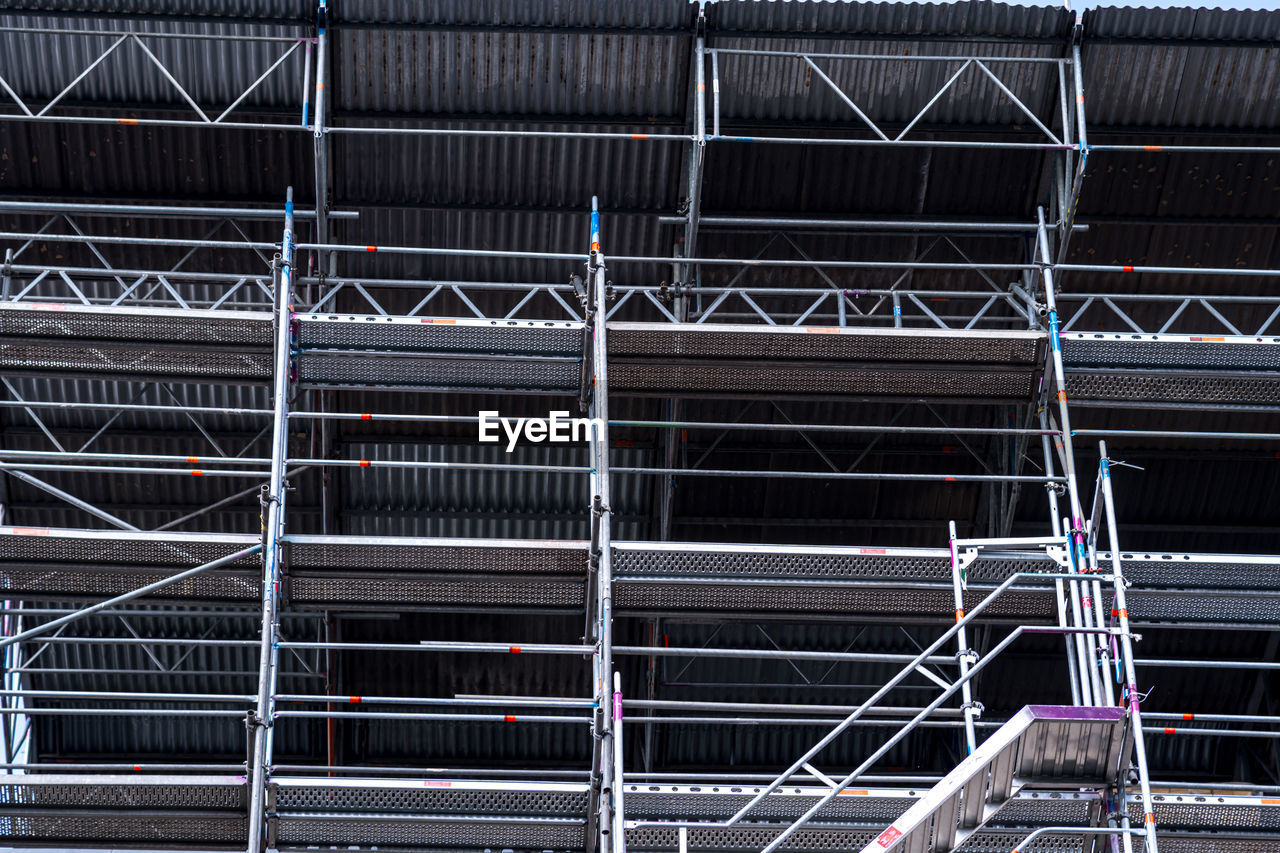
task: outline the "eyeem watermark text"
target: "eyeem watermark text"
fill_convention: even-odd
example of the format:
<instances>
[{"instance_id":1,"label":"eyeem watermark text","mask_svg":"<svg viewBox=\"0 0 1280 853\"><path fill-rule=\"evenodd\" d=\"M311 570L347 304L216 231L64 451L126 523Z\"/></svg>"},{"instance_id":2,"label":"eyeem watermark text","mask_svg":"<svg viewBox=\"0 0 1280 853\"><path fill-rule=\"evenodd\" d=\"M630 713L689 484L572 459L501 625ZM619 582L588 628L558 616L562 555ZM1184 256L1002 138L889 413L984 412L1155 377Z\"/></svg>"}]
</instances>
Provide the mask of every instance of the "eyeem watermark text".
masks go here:
<instances>
[{"instance_id":1,"label":"eyeem watermark text","mask_svg":"<svg viewBox=\"0 0 1280 853\"><path fill-rule=\"evenodd\" d=\"M512 452L521 438L531 443L539 443L546 441L553 443L572 443L583 442L604 435L604 422L598 418L571 418L568 411L550 411L548 418L503 418L497 410L478 411L478 440L482 443L497 443L502 440L499 429L506 439L506 452Z\"/></svg>"}]
</instances>

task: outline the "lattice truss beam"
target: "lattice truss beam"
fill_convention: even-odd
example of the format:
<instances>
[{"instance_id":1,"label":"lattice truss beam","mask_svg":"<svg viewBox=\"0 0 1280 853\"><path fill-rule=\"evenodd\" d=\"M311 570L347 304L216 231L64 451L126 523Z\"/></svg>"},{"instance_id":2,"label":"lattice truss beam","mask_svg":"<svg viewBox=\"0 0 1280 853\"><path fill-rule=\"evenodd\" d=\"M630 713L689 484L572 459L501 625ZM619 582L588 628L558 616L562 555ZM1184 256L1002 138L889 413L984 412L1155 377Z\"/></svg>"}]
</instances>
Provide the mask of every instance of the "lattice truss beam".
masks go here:
<instances>
[{"instance_id":1,"label":"lattice truss beam","mask_svg":"<svg viewBox=\"0 0 1280 853\"><path fill-rule=\"evenodd\" d=\"M83 29L30 26L0 26L0 41L13 64L0 64L0 89L8 106L4 119L11 120L171 126L193 125L297 128L244 116L252 110L297 111L309 98L306 82L283 86L283 81L310 79L313 36L291 36L244 33L182 33L130 28L127 21L112 21L108 29ZM43 54L85 56L83 68L56 67L71 78L41 77L37 68L21 65L23 57ZM129 75L136 90L117 99L109 95L113 88L102 84L102 77L121 78L121 67L141 68ZM291 94L286 104L272 104L261 97L264 84L274 83ZM217 57L230 46L243 63L227 68ZM229 84L231 96L227 103L216 103L213 95ZM160 109L138 109L136 102L144 101ZM214 80L207 69L221 68L221 78Z\"/></svg>"}]
</instances>

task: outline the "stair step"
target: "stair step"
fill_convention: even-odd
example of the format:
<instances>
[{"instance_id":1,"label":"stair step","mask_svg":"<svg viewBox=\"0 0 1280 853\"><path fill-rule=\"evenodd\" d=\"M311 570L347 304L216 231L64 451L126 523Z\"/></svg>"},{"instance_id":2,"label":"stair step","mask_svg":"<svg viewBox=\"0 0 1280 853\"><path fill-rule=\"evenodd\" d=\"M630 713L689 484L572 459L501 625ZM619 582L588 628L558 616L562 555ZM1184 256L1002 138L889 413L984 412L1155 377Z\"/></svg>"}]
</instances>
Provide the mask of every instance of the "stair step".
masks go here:
<instances>
[{"instance_id":1,"label":"stair step","mask_svg":"<svg viewBox=\"0 0 1280 853\"><path fill-rule=\"evenodd\" d=\"M1080 785L1104 785L1116 772L1125 743L1125 711L1120 707L1030 706L1023 708L863 849L862 853L884 853L893 849L906 853L951 853L996 813L998 806L1030 783L1070 781Z\"/></svg>"}]
</instances>

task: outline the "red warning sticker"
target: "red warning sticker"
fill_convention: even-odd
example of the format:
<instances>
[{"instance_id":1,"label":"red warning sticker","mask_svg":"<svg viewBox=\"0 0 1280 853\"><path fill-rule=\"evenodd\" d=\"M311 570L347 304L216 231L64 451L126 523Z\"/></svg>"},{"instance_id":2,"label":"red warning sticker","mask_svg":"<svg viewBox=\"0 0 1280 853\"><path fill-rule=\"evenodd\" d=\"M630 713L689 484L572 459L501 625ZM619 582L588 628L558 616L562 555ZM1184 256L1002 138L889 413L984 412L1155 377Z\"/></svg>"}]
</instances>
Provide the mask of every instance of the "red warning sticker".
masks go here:
<instances>
[{"instance_id":1,"label":"red warning sticker","mask_svg":"<svg viewBox=\"0 0 1280 853\"><path fill-rule=\"evenodd\" d=\"M888 848L902 836L902 832L892 825L877 837L876 842L883 848Z\"/></svg>"}]
</instances>

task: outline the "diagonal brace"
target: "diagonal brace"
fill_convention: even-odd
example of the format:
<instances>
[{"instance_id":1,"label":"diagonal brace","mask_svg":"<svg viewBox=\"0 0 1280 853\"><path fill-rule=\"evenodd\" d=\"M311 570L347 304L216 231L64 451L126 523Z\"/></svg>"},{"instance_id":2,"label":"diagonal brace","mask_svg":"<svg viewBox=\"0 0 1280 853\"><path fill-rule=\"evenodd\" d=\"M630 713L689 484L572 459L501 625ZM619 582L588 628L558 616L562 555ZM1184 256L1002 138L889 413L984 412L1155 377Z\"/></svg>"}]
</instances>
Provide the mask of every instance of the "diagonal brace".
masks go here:
<instances>
[{"instance_id":1,"label":"diagonal brace","mask_svg":"<svg viewBox=\"0 0 1280 853\"><path fill-rule=\"evenodd\" d=\"M235 553L179 573L151 584L79 610L10 637L0 638L0 649L24 641L53 629L131 600L142 597L205 572L231 563L262 550L262 545L255 545Z\"/></svg>"},{"instance_id":2,"label":"diagonal brace","mask_svg":"<svg viewBox=\"0 0 1280 853\"><path fill-rule=\"evenodd\" d=\"M858 117L862 119L879 138L885 142L892 141L880 129L835 82L814 63L808 56L802 57L808 65L837 95L843 102L853 110Z\"/></svg>"}]
</instances>

